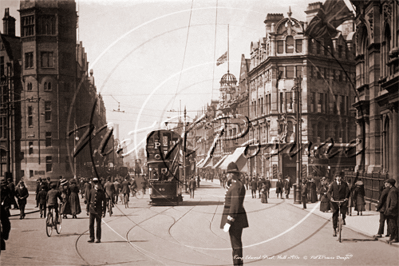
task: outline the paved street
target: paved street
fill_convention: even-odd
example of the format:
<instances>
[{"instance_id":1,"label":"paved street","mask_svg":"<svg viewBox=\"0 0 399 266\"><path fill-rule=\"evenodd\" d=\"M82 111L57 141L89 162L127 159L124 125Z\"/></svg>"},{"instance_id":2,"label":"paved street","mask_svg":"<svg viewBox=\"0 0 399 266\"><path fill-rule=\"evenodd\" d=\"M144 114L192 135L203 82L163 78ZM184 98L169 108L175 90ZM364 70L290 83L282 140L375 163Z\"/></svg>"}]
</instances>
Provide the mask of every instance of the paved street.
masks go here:
<instances>
[{"instance_id":1,"label":"paved street","mask_svg":"<svg viewBox=\"0 0 399 266\"><path fill-rule=\"evenodd\" d=\"M229 235L219 228L225 190L216 183L202 181L194 199L190 199L188 193L184 197L184 202L178 206L148 206L148 195L142 199L131 198L130 208L126 209L122 204L118 204L112 217L106 216L102 226L102 244L88 243L88 217L85 212L80 214L77 219L64 219L61 235L54 234L47 238L45 231L45 220L40 218L37 212L29 213L23 221L17 215L11 218L12 228L6 251L1 254L2 265L160 265L232 265ZM291 199L277 199L273 191L268 204L262 204L259 198L253 200L248 189L244 205L247 211L250 227L243 231L244 257L245 264L260 265L397 265L399 254L397 245L390 246L381 241L375 241L367 234L357 232L355 221L364 225L368 221L377 221L374 227L378 227L378 220L374 217L376 213L366 213L362 216L347 217L347 225L343 231L343 242L339 243L332 235L331 213L320 213L317 204L310 204L307 210L302 210L301 206L293 205Z\"/></svg>"}]
</instances>

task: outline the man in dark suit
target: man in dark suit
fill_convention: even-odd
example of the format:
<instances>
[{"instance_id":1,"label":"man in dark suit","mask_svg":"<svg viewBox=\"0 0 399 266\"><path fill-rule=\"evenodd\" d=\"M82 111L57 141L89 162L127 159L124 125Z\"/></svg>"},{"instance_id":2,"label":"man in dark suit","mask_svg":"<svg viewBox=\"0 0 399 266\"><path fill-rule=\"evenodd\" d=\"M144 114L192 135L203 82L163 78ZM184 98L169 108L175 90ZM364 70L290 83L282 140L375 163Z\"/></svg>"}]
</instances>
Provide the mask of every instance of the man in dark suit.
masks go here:
<instances>
[{"instance_id":1,"label":"man in dark suit","mask_svg":"<svg viewBox=\"0 0 399 266\"><path fill-rule=\"evenodd\" d=\"M292 184L289 176L287 175L285 180L284 181L284 188L287 200L289 197L291 187L292 189Z\"/></svg>"},{"instance_id":2,"label":"man in dark suit","mask_svg":"<svg viewBox=\"0 0 399 266\"><path fill-rule=\"evenodd\" d=\"M308 207L306 206L307 200L308 189L307 182L307 181L304 177L302 180L302 184L300 185L301 197L302 202L303 206L302 210L303 209L305 209Z\"/></svg>"},{"instance_id":3,"label":"man in dark suit","mask_svg":"<svg viewBox=\"0 0 399 266\"><path fill-rule=\"evenodd\" d=\"M130 189L130 184L128 180L128 176L126 176L124 181L121 184L121 193L123 196L123 202L128 201L129 201Z\"/></svg>"},{"instance_id":4,"label":"man in dark suit","mask_svg":"<svg viewBox=\"0 0 399 266\"><path fill-rule=\"evenodd\" d=\"M239 179L240 173L237 166L233 161L227 166L227 179L231 181L231 185L226 193L225 199L225 203L220 227L226 232L229 232L233 253L232 251L234 265L243 265L242 237L242 233L243 229L248 227L248 222L246 212L244 208L243 203L245 196L246 191L244 185Z\"/></svg>"},{"instance_id":5,"label":"man in dark suit","mask_svg":"<svg viewBox=\"0 0 399 266\"><path fill-rule=\"evenodd\" d=\"M278 199L280 194L280 198L282 198L283 188L284 190L284 186L281 176L276 183L276 191L277 197Z\"/></svg>"},{"instance_id":6,"label":"man in dark suit","mask_svg":"<svg viewBox=\"0 0 399 266\"><path fill-rule=\"evenodd\" d=\"M396 187L395 186L396 181L393 179L388 179L387 182L387 186L391 190L389 190L386 202L386 208L384 214L388 221L388 231L390 235L390 237L387 241L388 245L393 243L398 242L398 227L397 223L398 213L398 191Z\"/></svg>"},{"instance_id":7,"label":"man in dark suit","mask_svg":"<svg viewBox=\"0 0 399 266\"><path fill-rule=\"evenodd\" d=\"M344 200L346 201L341 204L341 211L343 222L345 225L345 221L347 210L349 194L350 193L349 188L346 182L342 182L341 180L341 176L337 175L334 182L330 185L328 192L331 196L332 201L340 201ZM333 227L334 231L333 236L337 236L336 232L337 224L338 226L339 208L338 203L334 202L331 202L332 211L333 211L332 217L333 221Z\"/></svg>"},{"instance_id":8,"label":"man in dark suit","mask_svg":"<svg viewBox=\"0 0 399 266\"><path fill-rule=\"evenodd\" d=\"M381 193L380 196L376 210L377 211L380 213L379 226L378 232L375 236L374 234L374 238L379 238L383 236L384 232L385 221L387 220L384 214L384 213L386 209L386 201L388 194L390 190L387 180L384 183L384 188ZM390 235L389 229L387 232L387 235Z\"/></svg>"},{"instance_id":9,"label":"man in dark suit","mask_svg":"<svg viewBox=\"0 0 399 266\"><path fill-rule=\"evenodd\" d=\"M87 203L87 211L89 214L89 225L90 239L87 241L90 243L94 242L94 222L96 221L97 226L96 235L96 239L97 237L96 243L101 243L101 224L102 214L105 213L106 207L105 193L102 188L99 184L98 178L93 178L93 187L88 194Z\"/></svg>"},{"instance_id":10,"label":"man in dark suit","mask_svg":"<svg viewBox=\"0 0 399 266\"><path fill-rule=\"evenodd\" d=\"M265 184L266 186L267 196L269 199L270 194L271 182L269 179L269 177L266 177Z\"/></svg>"},{"instance_id":11,"label":"man in dark suit","mask_svg":"<svg viewBox=\"0 0 399 266\"><path fill-rule=\"evenodd\" d=\"M107 178L107 182L104 185L106 201L106 205L109 209L110 206L109 201L111 201L111 206L112 206L110 210L109 211L110 215L112 215L113 200L114 196L115 190L114 184L110 181L110 178ZM104 215L105 217L105 214Z\"/></svg>"},{"instance_id":12,"label":"man in dark suit","mask_svg":"<svg viewBox=\"0 0 399 266\"><path fill-rule=\"evenodd\" d=\"M257 182L255 178L253 178L251 182L251 186L252 198L256 198L257 184Z\"/></svg>"},{"instance_id":13,"label":"man in dark suit","mask_svg":"<svg viewBox=\"0 0 399 266\"><path fill-rule=\"evenodd\" d=\"M194 178L194 176L192 176L189 182L189 188L190 194L190 198L194 198L194 192L196 188L196 182Z\"/></svg>"}]
</instances>

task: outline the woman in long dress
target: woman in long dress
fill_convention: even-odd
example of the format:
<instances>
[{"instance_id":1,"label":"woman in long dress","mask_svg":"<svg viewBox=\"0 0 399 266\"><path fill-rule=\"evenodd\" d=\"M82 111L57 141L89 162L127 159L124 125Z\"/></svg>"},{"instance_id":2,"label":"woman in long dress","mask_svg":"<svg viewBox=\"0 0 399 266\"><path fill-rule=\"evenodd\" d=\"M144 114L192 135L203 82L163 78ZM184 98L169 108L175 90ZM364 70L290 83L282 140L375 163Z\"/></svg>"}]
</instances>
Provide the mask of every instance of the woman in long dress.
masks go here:
<instances>
[{"instance_id":1,"label":"woman in long dress","mask_svg":"<svg viewBox=\"0 0 399 266\"><path fill-rule=\"evenodd\" d=\"M72 218L76 219L78 214L82 213L81 212L80 202L79 197L79 189L75 180L72 180L69 188L70 190L70 194L69 199L72 217Z\"/></svg>"},{"instance_id":2,"label":"woman in long dress","mask_svg":"<svg viewBox=\"0 0 399 266\"><path fill-rule=\"evenodd\" d=\"M321 200L320 207L320 211L324 212L328 212L330 209L330 200L327 194L328 188L328 184L326 181L322 181L321 183L320 192L320 202Z\"/></svg>"},{"instance_id":3,"label":"woman in long dress","mask_svg":"<svg viewBox=\"0 0 399 266\"><path fill-rule=\"evenodd\" d=\"M268 203L267 197L267 193L266 184L264 184L262 185L261 194L261 203Z\"/></svg>"},{"instance_id":4,"label":"woman in long dress","mask_svg":"<svg viewBox=\"0 0 399 266\"><path fill-rule=\"evenodd\" d=\"M362 214L362 212L365 211L365 203L364 198L365 194L364 185L362 181L358 181L355 183L355 187L353 197L355 201L354 203L355 209L356 212L357 210L357 215L359 215L359 211L361 216Z\"/></svg>"},{"instance_id":5,"label":"woman in long dress","mask_svg":"<svg viewBox=\"0 0 399 266\"><path fill-rule=\"evenodd\" d=\"M68 184L68 182L65 178L61 180L60 189L62 201L62 204L60 213L62 214L64 219L67 219L67 215L72 213L71 212L69 198L70 192Z\"/></svg>"},{"instance_id":6,"label":"woman in long dress","mask_svg":"<svg viewBox=\"0 0 399 266\"><path fill-rule=\"evenodd\" d=\"M317 202L317 194L316 185L313 178L310 181L310 202L313 203Z\"/></svg>"}]
</instances>

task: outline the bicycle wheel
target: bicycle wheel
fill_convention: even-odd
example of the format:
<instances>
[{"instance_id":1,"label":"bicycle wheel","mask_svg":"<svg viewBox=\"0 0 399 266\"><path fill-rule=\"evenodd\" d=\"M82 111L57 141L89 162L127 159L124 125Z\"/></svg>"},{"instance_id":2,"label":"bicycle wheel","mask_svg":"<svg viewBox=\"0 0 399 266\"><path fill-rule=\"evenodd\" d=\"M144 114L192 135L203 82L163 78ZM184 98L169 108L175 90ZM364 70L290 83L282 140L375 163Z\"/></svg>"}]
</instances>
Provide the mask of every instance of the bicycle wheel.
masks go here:
<instances>
[{"instance_id":1,"label":"bicycle wheel","mask_svg":"<svg viewBox=\"0 0 399 266\"><path fill-rule=\"evenodd\" d=\"M143 198L144 194L143 194L142 190L138 190L135 194L135 197L138 199Z\"/></svg>"},{"instance_id":2,"label":"bicycle wheel","mask_svg":"<svg viewBox=\"0 0 399 266\"><path fill-rule=\"evenodd\" d=\"M338 229L338 240L341 244L341 236L343 223L342 219L339 220Z\"/></svg>"},{"instance_id":3,"label":"bicycle wheel","mask_svg":"<svg viewBox=\"0 0 399 266\"><path fill-rule=\"evenodd\" d=\"M53 217L51 212L49 212L46 219L46 233L48 237L50 237L52 233L53 227Z\"/></svg>"},{"instance_id":4,"label":"bicycle wheel","mask_svg":"<svg viewBox=\"0 0 399 266\"><path fill-rule=\"evenodd\" d=\"M56 230L57 234L60 234L62 229L62 216L60 213L58 216L58 223L56 225Z\"/></svg>"}]
</instances>

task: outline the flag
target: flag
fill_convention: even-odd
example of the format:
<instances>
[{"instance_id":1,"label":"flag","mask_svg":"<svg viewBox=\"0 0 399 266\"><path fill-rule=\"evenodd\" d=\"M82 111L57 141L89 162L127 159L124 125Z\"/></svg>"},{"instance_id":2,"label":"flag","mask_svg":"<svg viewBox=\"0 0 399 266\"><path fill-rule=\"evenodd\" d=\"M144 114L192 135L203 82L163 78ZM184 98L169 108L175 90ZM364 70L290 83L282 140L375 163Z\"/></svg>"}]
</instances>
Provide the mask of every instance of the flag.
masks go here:
<instances>
[{"instance_id":1,"label":"flag","mask_svg":"<svg viewBox=\"0 0 399 266\"><path fill-rule=\"evenodd\" d=\"M307 28L305 34L311 38L320 38L326 36L331 38L337 34L336 28L339 26L345 21L353 17L353 14L348 8L343 0L327 0L324 4L322 9L320 9L316 16L312 19Z\"/></svg>"},{"instance_id":2,"label":"flag","mask_svg":"<svg viewBox=\"0 0 399 266\"><path fill-rule=\"evenodd\" d=\"M216 65L218 66L222 64L227 61L227 50L223 55L218 58L220 59L217 59Z\"/></svg>"}]
</instances>

